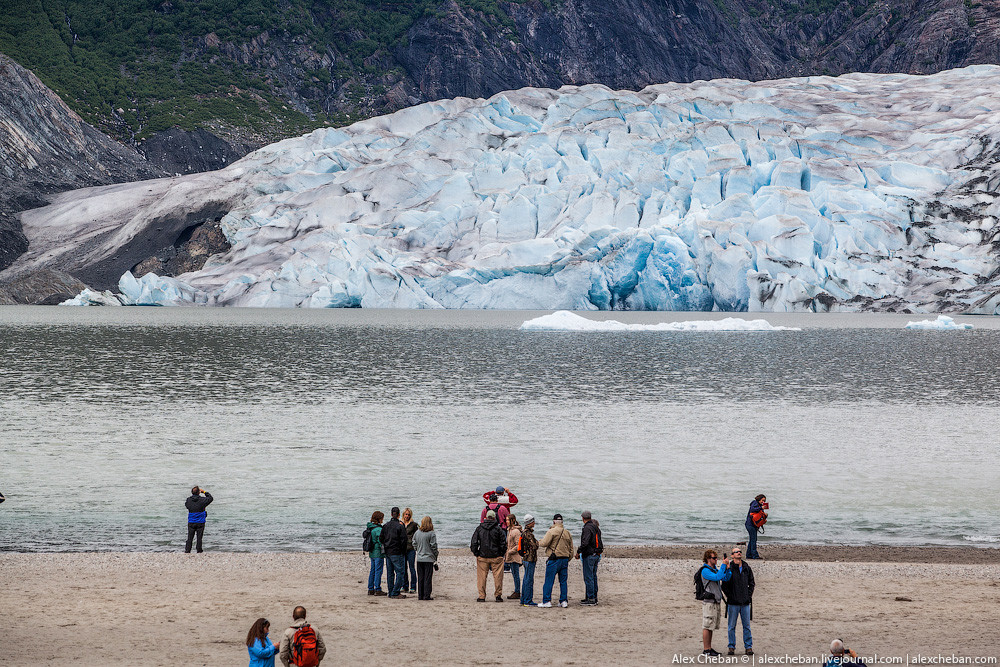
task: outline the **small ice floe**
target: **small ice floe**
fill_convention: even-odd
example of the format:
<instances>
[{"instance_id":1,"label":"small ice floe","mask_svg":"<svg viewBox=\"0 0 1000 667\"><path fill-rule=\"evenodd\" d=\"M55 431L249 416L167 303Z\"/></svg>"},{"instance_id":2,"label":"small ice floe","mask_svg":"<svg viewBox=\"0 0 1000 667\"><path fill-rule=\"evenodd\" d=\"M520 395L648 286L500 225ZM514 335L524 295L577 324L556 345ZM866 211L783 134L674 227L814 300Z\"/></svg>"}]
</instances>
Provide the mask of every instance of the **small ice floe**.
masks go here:
<instances>
[{"instance_id":1,"label":"small ice floe","mask_svg":"<svg viewBox=\"0 0 1000 667\"><path fill-rule=\"evenodd\" d=\"M956 323L953 318L945 315L939 315L936 320L926 320L914 322L909 322L905 327L906 329L917 330L939 330L943 331L960 330L969 330L973 329L973 325L965 323Z\"/></svg>"},{"instance_id":2,"label":"small ice floe","mask_svg":"<svg viewBox=\"0 0 1000 667\"><path fill-rule=\"evenodd\" d=\"M120 300L110 291L99 292L89 288L85 288L80 294L59 304L65 306L122 306Z\"/></svg>"},{"instance_id":3,"label":"small ice floe","mask_svg":"<svg viewBox=\"0 0 1000 667\"><path fill-rule=\"evenodd\" d=\"M774 326L762 319L746 320L739 318L726 318L719 320L686 321L669 323L645 324L627 324L615 320L597 321L588 319L564 310L526 321L520 326L520 330L531 331L613 332L624 332L650 331L657 332L704 331L801 331L797 328Z\"/></svg>"}]
</instances>

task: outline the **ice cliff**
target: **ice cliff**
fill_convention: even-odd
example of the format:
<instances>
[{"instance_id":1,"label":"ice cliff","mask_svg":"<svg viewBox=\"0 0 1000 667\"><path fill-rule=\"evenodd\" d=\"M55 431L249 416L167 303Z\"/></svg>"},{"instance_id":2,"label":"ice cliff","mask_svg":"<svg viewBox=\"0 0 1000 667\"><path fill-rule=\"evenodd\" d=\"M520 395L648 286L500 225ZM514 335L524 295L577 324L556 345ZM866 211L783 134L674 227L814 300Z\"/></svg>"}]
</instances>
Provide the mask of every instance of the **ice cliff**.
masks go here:
<instances>
[{"instance_id":1,"label":"ice cliff","mask_svg":"<svg viewBox=\"0 0 1000 667\"><path fill-rule=\"evenodd\" d=\"M656 85L635 93L592 86L517 90L480 101L462 98L416 106L394 114L273 144L218 172L86 193L25 217L26 235L67 238L66 229L102 225L105 248L132 228L174 207L200 208L227 202L222 227L232 249L211 258L203 269L173 278L126 273L118 284L122 303L250 306L773 311L882 310L997 312L1000 290L997 249L1000 245L1000 66L976 66L928 76L858 74L758 82L732 80ZM20 260L40 267L67 250L42 241ZM144 209L138 193L143 187L156 196Z\"/></svg>"}]
</instances>

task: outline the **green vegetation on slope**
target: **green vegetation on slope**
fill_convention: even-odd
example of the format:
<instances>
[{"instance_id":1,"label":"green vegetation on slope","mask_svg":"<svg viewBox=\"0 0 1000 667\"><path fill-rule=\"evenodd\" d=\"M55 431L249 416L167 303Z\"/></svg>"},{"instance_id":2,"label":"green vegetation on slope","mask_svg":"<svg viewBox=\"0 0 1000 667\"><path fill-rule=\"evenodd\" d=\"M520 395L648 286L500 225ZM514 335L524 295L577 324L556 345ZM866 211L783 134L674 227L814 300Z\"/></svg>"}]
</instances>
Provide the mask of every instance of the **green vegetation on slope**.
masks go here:
<instances>
[{"instance_id":1,"label":"green vegetation on slope","mask_svg":"<svg viewBox=\"0 0 1000 667\"><path fill-rule=\"evenodd\" d=\"M356 74L378 74L380 59L371 57L395 47L416 19L440 6L441 0L13 0L0 8L0 50L36 74L87 121L114 135L130 134L138 140L173 126L192 130L215 120L239 128L250 128L269 137L290 136L325 124L346 122L346 117L327 117L317 101L307 109L294 110L279 94L282 82L274 80L273 62L269 67L256 60L261 39L276 40L294 47L303 46L334 65L303 70L301 77L322 88L347 82ZM460 0L505 24L510 20L494 0Z\"/></svg>"}]
</instances>

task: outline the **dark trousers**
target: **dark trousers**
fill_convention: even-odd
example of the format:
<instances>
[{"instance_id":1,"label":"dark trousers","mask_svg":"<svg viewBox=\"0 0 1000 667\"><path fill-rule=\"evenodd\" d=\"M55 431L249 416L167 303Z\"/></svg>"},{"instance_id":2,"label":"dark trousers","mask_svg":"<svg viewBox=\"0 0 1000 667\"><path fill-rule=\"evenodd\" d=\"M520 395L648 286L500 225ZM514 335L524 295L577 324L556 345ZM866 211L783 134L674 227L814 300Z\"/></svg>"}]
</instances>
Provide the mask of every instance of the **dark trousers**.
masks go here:
<instances>
[{"instance_id":1,"label":"dark trousers","mask_svg":"<svg viewBox=\"0 0 1000 667\"><path fill-rule=\"evenodd\" d=\"M524 572L521 590L521 604L526 604L533 603L533 587L536 562L523 561Z\"/></svg>"},{"instance_id":2,"label":"dark trousers","mask_svg":"<svg viewBox=\"0 0 1000 667\"><path fill-rule=\"evenodd\" d=\"M586 599L596 601L598 596L597 568L601 558L599 554L588 555L581 557L583 576L585 584L585 595Z\"/></svg>"},{"instance_id":3,"label":"dark trousers","mask_svg":"<svg viewBox=\"0 0 1000 667\"><path fill-rule=\"evenodd\" d=\"M185 547L185 553L191 553L193 538L197 535L196 551L200 554L203 550L202 545L202 541L205 525L204 523L188 523L188 534Z\"/></svg>"},{"instance_id":4,"label":"dark trousers","mask_svg":"<svg viewBox=\"0 0 1000 667\"><path fill-rule=\"evenodd\" d=\"M416 572L418 599L423 600L427 600L431 598L432 592L433 562L416 562Z\"/></svg>"}]
</instances>

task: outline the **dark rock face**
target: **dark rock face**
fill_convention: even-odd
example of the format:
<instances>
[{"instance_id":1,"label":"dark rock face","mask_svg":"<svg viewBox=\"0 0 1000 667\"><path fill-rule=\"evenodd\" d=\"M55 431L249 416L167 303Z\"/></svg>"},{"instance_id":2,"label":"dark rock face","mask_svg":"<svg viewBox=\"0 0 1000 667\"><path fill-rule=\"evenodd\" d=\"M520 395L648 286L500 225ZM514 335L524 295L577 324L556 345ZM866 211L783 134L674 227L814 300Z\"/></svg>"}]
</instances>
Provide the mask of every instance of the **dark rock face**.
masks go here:
<instances>
[{"instance_id":1,"label":"dark rock face","mask_svg":"<svg viewBox=\"0 0 1000 667\"><path fill-rule=\"evenodd\" d=\"M46 269L28 274L7 282L0 282L0 305L56 305L75 296L86 287L84 283L69 274L53 269Z\"/></svg>"},{"instance_id":2,"label":"dark rock face","mask_svg":"<svg viewBox=\"0 0 1000 667\"><path fill-rule=\"evenodd\" d=\"M243 144L233 144L204 129L200 129L190 132L174 128L156 134L139 144L139 150L152 165L166 173L181 175L221 169L260 146Z\"/></svg>"},{"instance_id":3,"label":"dark rock face","mask_svg":"<svg viewBox=\"0 0 1000 667\"><path fill-rule=\"evenodd\" d=\"M155 255L140 262L132 268L133 275L139 277L148 273L172 277L203 268L207 259L212 255L230 250L230 245L221 231L220 219L215 219L188 228L170 245L158 251Z\"/></svg>"},{"instance_id":4,"label":"dark rock face","mask_svg":"<svg viewBox=\"0 0 1000 667\"><path fill-rule=\"evenodd\" d=\"M4 182L0 192L0 269L8 266L28 248L17 217L18 212L47 204L48 195L78 188L159 177L165 174L151 165L135 151L112 140L85 123L31 73L0 54L0 169Z\"/></svg>"}]
</instances>

